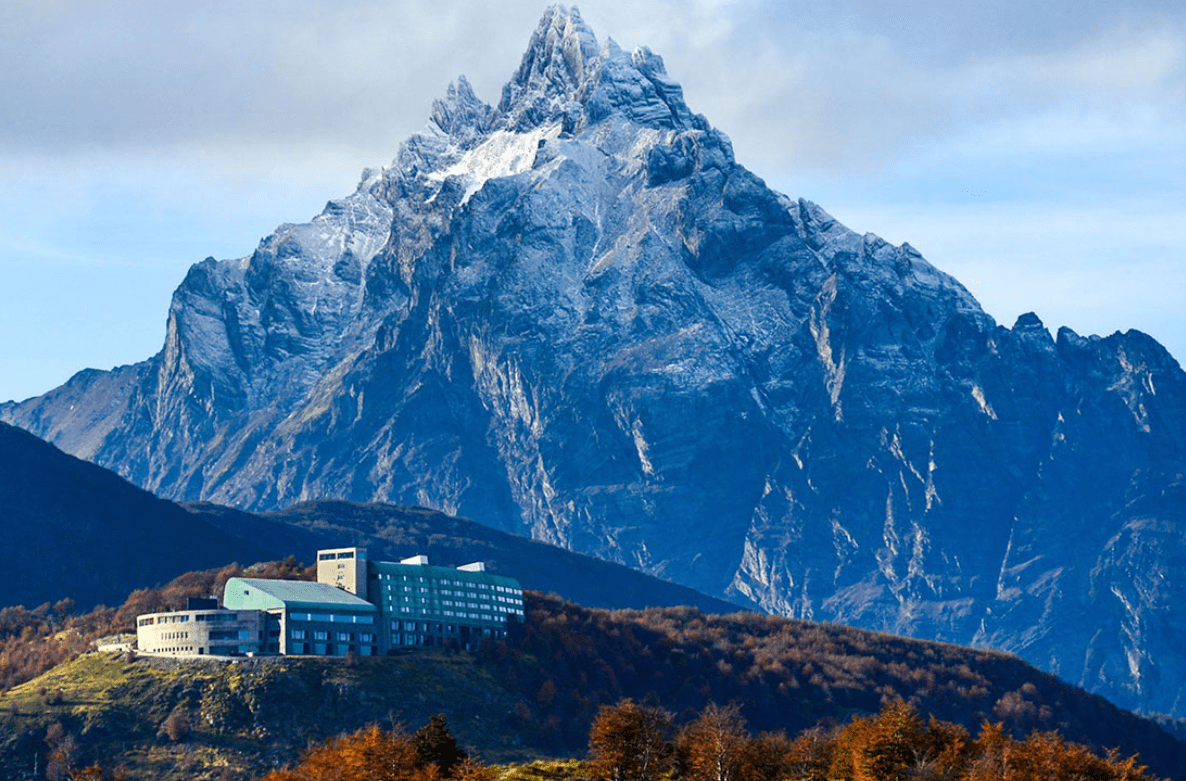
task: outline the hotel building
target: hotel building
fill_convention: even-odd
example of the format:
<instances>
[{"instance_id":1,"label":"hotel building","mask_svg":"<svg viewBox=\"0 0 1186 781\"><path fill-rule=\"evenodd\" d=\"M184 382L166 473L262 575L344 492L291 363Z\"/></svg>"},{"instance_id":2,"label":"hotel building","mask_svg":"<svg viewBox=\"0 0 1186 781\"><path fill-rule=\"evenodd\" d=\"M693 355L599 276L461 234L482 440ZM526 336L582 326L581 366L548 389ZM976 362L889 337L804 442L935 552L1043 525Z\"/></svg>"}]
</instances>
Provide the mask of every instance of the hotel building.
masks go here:
<instances>
[{"instance_id":1,"label":"hotel building","mask_svg":"<svg viewBox=\"0 0 1186 781\"><path fill-rule=\"evenodd\" d=\"M143 652L176 656L293 654L325 656L382 655L406 647L446 646L473 649L484 639L505 639L507 623L525 619L521 587L515 579L488 573L482 561L457 567L429 566L427 556L415 556L396 562L369 561L364 548L353 547L317 551L317 582L243 578L232 578L226 583L221 610L213 600L192 601L187 610L137 617L138 648Z\"/></svg>"}]
</instances>

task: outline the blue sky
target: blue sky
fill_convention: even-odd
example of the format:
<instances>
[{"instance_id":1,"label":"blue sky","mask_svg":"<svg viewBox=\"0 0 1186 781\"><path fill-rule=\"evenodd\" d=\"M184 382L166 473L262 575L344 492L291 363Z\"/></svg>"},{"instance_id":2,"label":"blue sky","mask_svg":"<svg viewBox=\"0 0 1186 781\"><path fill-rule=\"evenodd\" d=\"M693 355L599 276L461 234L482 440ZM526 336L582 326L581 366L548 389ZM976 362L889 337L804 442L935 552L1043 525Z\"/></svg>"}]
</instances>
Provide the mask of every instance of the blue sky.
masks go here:
<instances>
[{"instance_id":1,"label":"blue sky","mask_svg":"<svg viewBox=\"0 0 1186 781\"><path fill-rule=\"evenodd\" d=\"M600 39L647 46L663 56L691 106L732 137L739 160L783 193L816 201L852 228L910 244L966 285L990 314L1008 326L1022 312L1035 311L1049 327L1105 334L1134 327L1154 335L1178 357L1186 356L1186 266L1181 235L1186 227L1186 9L1181 2L916 2L704 0L601 1L579 4ZM244 257L279 223L304 221L355 186L362 168L389 163L402 139L424 126L431 102L460 73L491 103L514 69L545 4L512 0L503 3L321 0L144 4L133 0L7 0L0 13L0 400L42 394L84 367L106 368L147 358L161 347L170 295L191 264L207 257Z\"/></svg>"}]
</instances>

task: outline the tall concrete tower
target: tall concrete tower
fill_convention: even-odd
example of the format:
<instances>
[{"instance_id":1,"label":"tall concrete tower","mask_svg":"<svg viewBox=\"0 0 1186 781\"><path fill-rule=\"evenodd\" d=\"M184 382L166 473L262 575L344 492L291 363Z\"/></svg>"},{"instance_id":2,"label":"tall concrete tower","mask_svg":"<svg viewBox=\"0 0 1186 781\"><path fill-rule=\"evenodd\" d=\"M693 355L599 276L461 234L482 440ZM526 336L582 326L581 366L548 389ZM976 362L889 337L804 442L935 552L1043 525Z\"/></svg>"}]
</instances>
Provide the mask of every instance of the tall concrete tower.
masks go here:
<instances>
[{"instance_id":1,"label":"tall concrete tower","mask_svg":"<svg viewBox=\"0 0 1186 781\"><path fill-rule=\"evenodd\" d=\"M352 547L347 548L319 550L317 556L317 581L341 588L363 599L367 599L367 560L365 548Z\"/></svg>"}]
</instances>

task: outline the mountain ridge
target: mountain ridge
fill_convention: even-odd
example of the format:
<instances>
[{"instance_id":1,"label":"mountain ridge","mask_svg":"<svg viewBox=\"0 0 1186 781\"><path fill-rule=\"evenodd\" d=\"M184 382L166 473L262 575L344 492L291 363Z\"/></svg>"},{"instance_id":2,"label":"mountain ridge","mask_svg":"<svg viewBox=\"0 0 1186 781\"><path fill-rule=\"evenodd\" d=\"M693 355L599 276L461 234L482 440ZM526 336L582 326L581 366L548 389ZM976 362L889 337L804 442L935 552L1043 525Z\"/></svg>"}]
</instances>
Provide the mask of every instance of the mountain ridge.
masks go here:
<instances>
[{"instance_id":1,"label":"mountain ridge","mask_svg":"<svg viewBox=\"0 0 1186 781\"><path fill-rule=\"evenodd\" d=\"M421 504L661 575L711 594L744 598L771 612L1009 650L1131 707L1181 714L1186 683L1181 577L1171 565L1186 547L1181 485L1186 465L1186 375L1165 349L1139 331L1087 338L1062 328L1054 338L1035 315L1022 315L1011 329L996 324L965 288L909 247L850 231L811 201L781 196L736 162L727 137L688 109L657 55L600 45L576 12L557 6L546 12L497 107L484 104L461 79L434 105L428 129L404 143L391 167L365 173L358 189L307 224L282 226L245 259L196 264L175 293L161 354L105 378L88 375L38 399L0 407L0 417L50 438L167 497L270 510L314 497Z\"/></svg>"}]
</instances>

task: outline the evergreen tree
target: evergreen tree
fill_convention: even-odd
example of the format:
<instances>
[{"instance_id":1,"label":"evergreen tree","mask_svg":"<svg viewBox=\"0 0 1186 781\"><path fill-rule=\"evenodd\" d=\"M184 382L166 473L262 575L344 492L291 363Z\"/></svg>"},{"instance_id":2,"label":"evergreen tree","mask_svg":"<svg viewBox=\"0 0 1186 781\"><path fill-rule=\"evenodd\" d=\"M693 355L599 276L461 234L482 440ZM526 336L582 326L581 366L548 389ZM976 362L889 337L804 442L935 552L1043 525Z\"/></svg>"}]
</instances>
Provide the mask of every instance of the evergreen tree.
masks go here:
<instances>
[{"instance_id":1,"label":"evergreen tree","mask_svg":"<svg viewBox=\"0 0 1186 781\"><path fill-rule=\"evenodd\" d=\"M411 739L422 767L431 764L435 764L440 774L447 777L453 776L456 769L469 758L467 753L461 749L451 734L443 714L438 714L430 717L429 722L414 733Z\"/></svg>"}]
</instances>

